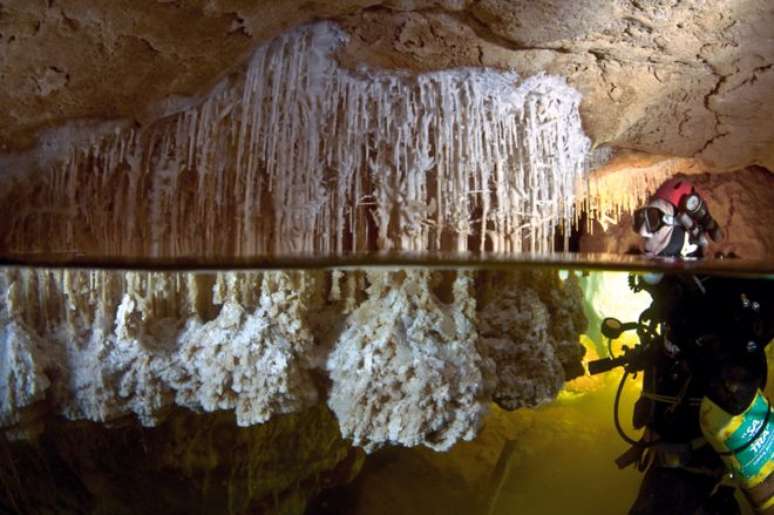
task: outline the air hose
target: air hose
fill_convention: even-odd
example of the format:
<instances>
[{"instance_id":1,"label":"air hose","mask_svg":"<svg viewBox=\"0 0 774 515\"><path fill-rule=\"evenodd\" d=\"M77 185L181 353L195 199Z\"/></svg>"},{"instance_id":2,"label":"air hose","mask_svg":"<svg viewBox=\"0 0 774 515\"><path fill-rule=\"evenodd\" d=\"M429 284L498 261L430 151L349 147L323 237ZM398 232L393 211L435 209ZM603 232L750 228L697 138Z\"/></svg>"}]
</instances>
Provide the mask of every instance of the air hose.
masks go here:
<instances>
[{"instance_id":1,"label":"air hose","mask_svg":"<svg viewBox=\"0 0 774 515\"><path fill-rule=\"evenodd\" d=\"M655 440L651 442L647 442L637 441L629 437L624 431L620 423L619 410L620 398L624 385L629 374L629 370L624 370L624 373L619 383L616 394L614 404L614 424L618 433L622 439L631 445L642 448L650 448L660 443L662 439Z\"/></svg>"}]
</instances>

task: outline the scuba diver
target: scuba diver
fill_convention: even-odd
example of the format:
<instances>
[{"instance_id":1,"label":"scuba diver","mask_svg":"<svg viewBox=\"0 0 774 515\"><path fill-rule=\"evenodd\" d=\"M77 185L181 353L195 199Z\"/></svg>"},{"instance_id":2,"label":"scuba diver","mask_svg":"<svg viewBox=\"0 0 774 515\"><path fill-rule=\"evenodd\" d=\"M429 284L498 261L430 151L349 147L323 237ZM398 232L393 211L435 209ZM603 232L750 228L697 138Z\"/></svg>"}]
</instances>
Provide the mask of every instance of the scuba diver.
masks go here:
<instances>
[{"instance_id":1,"label":"scuba diver","mask_svg":"<svg viewBox=\"0 0 774 515\"><path fill-rule=\"evenodd\" d=\"M633 291L647 291L653 300L637 322L622 323L614 319L604 319L601 332L612 340L625 331L636 329L640 342L633 350L625 347L623 356L600 359L588 365L592 375L623 365L625 371L615 399L615 426L632 447L616 461L619 467L636 464L645 474L637 497L629 513L635 515L741 514L734 492L738 485L758 513L774 513L774 421L769 422L771 407L762 393L767 378L766 345L774 336L774 280L746 279L686 274L631 274L628 282ZM667 260L701 258L710 238L717 241L723 234L697 190L685 179L671 179L660 187L645 206L634 213L634 230L644 238L644 252L651 257ZM622 388L628 375L643 371L643 391L634 408L633 426L646 431L637 442L624 434L617 414Z\"/></svg>"}]
</instances>

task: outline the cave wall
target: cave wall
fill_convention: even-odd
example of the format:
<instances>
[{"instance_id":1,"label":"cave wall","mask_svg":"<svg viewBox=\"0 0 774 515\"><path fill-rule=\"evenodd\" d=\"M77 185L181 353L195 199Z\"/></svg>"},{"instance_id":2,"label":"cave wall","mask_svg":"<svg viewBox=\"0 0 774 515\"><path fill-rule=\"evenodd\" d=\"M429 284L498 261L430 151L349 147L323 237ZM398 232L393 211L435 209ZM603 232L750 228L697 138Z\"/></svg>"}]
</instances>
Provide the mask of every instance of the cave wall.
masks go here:
<instances>
[{"instance_id":1,"label":"cave wall","mask_svg":"<svg viewBox=\"0 0 774 515\"><path fill-rule=\"evenodd\" d=\"M152 454L186 466L184 491L202 493L214 502L235 498L235 511L270 510L286 503L289 511L304 509L296 487L314 472L311 488L345 481L356 468L352 453L334 429L370 451L387 444L424 445L439 450L477 434L490 398L509 409L535 406L553 400L565 380L578 372L581 353L576 342L582 323L572 287L558 286L556 277L464 276L451 281L429 274L388 273L365 280L361 274L201 278L95 279L87 273L63 278L43 270L24 277L13 269L4 275L1 421L6 437L34 439L61 462L52 479L32 448L16 448L32 481L53 481L52 496L72 477L76 498L42 497L39 502L79 507L125 494L100 478L121 465L109 459L116 439L151 440ZM764 0L707 2L578 2L428 1L246 2L241 0L112 2L108 3L9 0L0 3L0 164L9 222L33 252L84 251L110 240L130 197L90 197L98 189L123 191L127 184L100 178L80 189L57 176L34 175L75 158L85 175L98 168L126 171L129 161L100 162L81 150L114 144L116 154L126 151L116 133L179 133L187 112L205 113L223 121L233 107L217 85L243 81L252 51L287 30L316 19L335 19L351 37L334 55L337 65L356 76L364 67L407 76L469 65L516 72L522 80L544 73L563 77L581 96L579 110L583 128L595 145L607 144L658 154L696 158L694 179L728 236L721 249L751 258L771 255L771 175L753 164L774 168L772 115L774 6ZM301 447L298 463L319 463L320 469L297 465L280 486L253 481L248 473L264 469L249 460L284 446ZM580 249L624 252L633 239L623 210L621 220L604 220L609 232L584 237ZM191 181L172 182L165 166L145 168L137 190L151 198L168 189L192 198ZM131 249L132 258L150 254L168 236L130 229L125 240L150 244ZM300 412L299 423L325 427L302 445L287 437L297 426L279 426ZM97 227L75 235L72 224L40 231L57 217L74 220L98 217ZM5 475L5 503L29 502L18 478ZM113 424L128 420L129 429L112 431L92 425L59 426L59 417ZM183 146L161 135L154 150L166 158ZM218 444L236 440L249 451L235 456ZM209 230L228 239L227 222L213 220ZM52 203L45 189L63 194L74 204ZM287 465L284 456L265 466L268 475ZM181 225L192 220L185 208L174 217ZM195 135L185 154L203 149ZM39 203L28 214L27 192ZM318 401L326 399L339 427ZM253 377L254 370L282 372ZM738 170L721 176L703 171ZM416 236L395 232L395 241ZM166 475L155 487L170 487ZM136 421L156 429L136 429ZM411 369L419 358L425 368Z\"/></svg>"},{"instance_id":2,"label":"cave wall","mask_svg":"<svg viewBox=\"0 0 774 515\"><path fill-rule=\"evenodd\" d=\"M544 76L525 79L514 73L477 68L460 68L416 75L365 67L352 71L336 63L333 54L351 38L334 23L318 22L290 31L255 49L244 74L219 82L202 103L141 128L117 128L114 133L98 135L88 145L67 147L65 161L41 167L38 174L0 175L0 194L6 215L0 223L0 254L27 256L165 259L185 256L193 262L255 256L319 256L368 251L553 251L556 230L572 223L575 186L583 172L590 144L582 129L579 111L580 96L560 78Z\"/></svg>"},{"instance_id":3,"label":"cave wall","mask_svg":"<svg viewBox=\"0 0 774 515\"><path fill-rule=\"evenodd\" d=\"M585 129L596 145L606 143L661 154L700 158L712 169L737 169L754 163L773 168L771 115L774 8L767 0L726 0L714 2L660 0L646 3L624 0L571 2L544 0L538 2L365 0L250 2L240 0L112 2L97 6L85 1L55 2L8 0L0 7L0 56L4 67L0 80L0 151L12 153L42 144L44 154L60 137L44 133L73 121L66 138L98 130L102 121L119 120L141 125L195 102L224 76L241 68L253 48L290 28L315 19L336 19L354 35L351 42L338 58L354 68L362 63L412 70L435 70L458 66L488 66L513 69L526 77L541 72L562 76L584 96L582 111ZM9 160L5 167L24 168L26 161Z\"/></svg>"},{"instance_id":4,"label":"cave wall","mask_svg":"<svg viewBox=\"0 0 774 515\"><path fill-rule=\"evenodd\" d=\"M239 85L269 73L252 66L257 53L282 33L312 19L333 19L346 34L340 45L311 41L325 64L353 80L367 72L381 77L361 87L398 79L423 92L438 71L478 66L522 87L544 74L559 76L580 93L577 117L594 145L608 144L669 157L692 156L692 168L710 173L757 164L770 165L771 50L766 23L774 14L765 2L728 1L712 8L702 3L566 2L535 2L274 2L248 6L238 2L123 4L87 8L79 3L5 2L0 9L0 54L8 66L1 78L5 120L0 124L0 185L7 214L0 225L3 253L26 256L189 256L406 249L519 251L548 249L557 220L565 227L571 215L567 204L537 213L497 182L498 196L465 206L472 193L463 188L444 198L439 184L486 183L490 177L440 176L434 154L470 154L476 145L440 150L439 141L429 141L414 153L376 145L396 157L367 162L373 170L404 169L392 184L328 158L313 176L299 178L288 170L307 168L311 161L241 148L245 134L265 150L286 136L261 136L244 118L260 119L260 109L248 107L250 88ZM295 98L305 86L290 74L278 78L285 96ZM606 227L633 209L628 205L588 220ZM526 230L522 216L506 219L505 213L531 213L547 227ZM731 240L726 251L738 247L751 256L762 256L763 246ZM333 225L350 236L307 236ZM336 184L337 190L312 195L309 184ZM325 152L336 155L361 147L348 141ZM207 172L226 160L223 183ZM371 128L354 123L350 130L374 138ZM583 249L619 251L610 245L586 243ZM566 199L588 200L563 185ZM317 133L340 134L339 129L322 124ZM511 158L501 169L521 169L522 163ZM288 116L267 127L291 126ZM384 132L385 141L401 140L400 134ZM750 235L744 239L765 242L767 235ZM376 119L384 114L362 112L364 118ZM488 134L492 128L482 124L474 129ZM367 95L357 101L362 105L375 100ZM735 204L756 202L755 194ZM565 116L557 126L576 123ZM339 177L324 169L335 164ZM102 74L117 80L95 81ZM566 135L567 147L579 147ZM308 135L288 146L295 149Z\"/></svg>"}]
</instances>

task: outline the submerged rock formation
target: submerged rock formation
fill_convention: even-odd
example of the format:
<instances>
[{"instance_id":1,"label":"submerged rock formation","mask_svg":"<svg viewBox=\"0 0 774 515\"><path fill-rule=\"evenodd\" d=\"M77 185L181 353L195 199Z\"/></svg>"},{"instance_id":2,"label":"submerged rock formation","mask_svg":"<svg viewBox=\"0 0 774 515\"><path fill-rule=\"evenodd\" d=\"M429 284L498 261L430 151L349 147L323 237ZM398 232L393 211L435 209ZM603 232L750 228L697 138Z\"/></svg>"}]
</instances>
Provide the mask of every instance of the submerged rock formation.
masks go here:
<instances>
[{"instance_id":1,"label":"submerged rock formation","mask_svg":"<svg viewBox=\"0 0 774 515\"><path fill-rule=\"evenodd\" d=\"M295 414L277 416L268 422L246 428L237 426L232 413L222 412L203 414L174 409L160 426L149 428L138 427L131 419L115 419L110 427L92 422L62 422L52 425L34 441L7 442L0 435L0 510L9 513L108 513L116 514L159 513L182 515L205 513L267 513L303 515L309 500L324 489L345 484L358 474L365 455L340 437L336 422L327 409L317 406Z\"/></svg>"},{"instance_id":2,"label":"submerged rock formation","mask_svg":"<svg viewBox=\"0 0 774 515\"><path fill-rule=\"evenodd\" d=\"M424 72L470 65L512 69L525 77L541 72L562 76L585 97L581 108L585 128L596 146L607 143L657 154L700 158L715 168L734 169L756 164L774 168L772 116L774 11L769 0L655 1L612 0L605 2L550 0L366 0L242 2L233 0L195 0L189 1L119 0L98 5L84 0L51 3L5 0L0 14L0 150L8 152L35 146L41 131L74 120L93 122L122 119L145 124L204 95L221 77L241 66L252 49L290 28L317 19L338 19L354 37L340 58L354 68L363 62Z\"/></svg>"},{"instance_id":3,"label":"submerged rock formation","mask_svg":"<svg viewBox=\"0 0 774 515\"><path fill-rule=\"evenodd\" d=\"M537 405L554 397L565 380L580 366L581 295L570 279L563 285L554 272L508 274L491 277L492 272L369 272L364 280L361 271L192 273L55 271L18 269L1 271L0 291L6 299L0 312L3 357L0 381L0 425L9 437L33 438L55 414L69 419L110 423L133 414L143 426L157 426L180 407L200 412L234 410L238 426L261 424L280 414L297 413L325 398L339 421L342 435L369 451L386 444L424 445L441 450L477 434L491 397L510 409ZM506 396L522 398L519 402L503 402Z\"/></svg>"},{"instance_id":4,"label":"submerged rock formation","mask_svg":"<svg viewBox=\"0 0 774 515\"><path fill-rule=\"evenodd\" d=\"M349 315L327 365L332 381L329 405L340 421L343 435L369 450L385 443L413 446L423 444L436 450L446 450L461 439L470 440L476 435L483 421L488 399L483 361L477 349L475 301L469 292L471 278L463 273L458 274L453 285L453 302L444 304L432 290L432 278L429 272L408 270L404 272L371 273L367 300ZM539 346L544 342L530 341L532 345Z\"/></svg>"},{"instance_id":5,"label":"submerged rock formation","mask_svg":"<svg viewBox=\"0 0 774 515\"><path fill-rule=\"evenodd\" d=\"M174 404L204 411L234 409L239 426L265 422L275 414L296 412L317 402L317 393L309 372L315 342L305 321L316 274L222 274L126 273L31 270L13 270L2 273L0 286L7 299L0 314L6 334L3 347L16 359L3 362L4 393L0 407L1 419L12 422L17 411L47 397L54 410L72 420L110 421L134 413L143 425L156 426Z\"/></svg>"},{"instance_id":6,"label":"submerged rock formation","mask_svg":"<svg viewBox=\"0 0 774 515\"><path fill-rule=\"evenodd\" d=\"M586 373L581 364L584 349L578 342L578 335L587 329L580 301L582 295L574 275L570 276L563 286L559 284L559 278L551 272L514 273L487 273L488 285L483 302L480 327L481 343L485 355L493 359L497 372L497 382L492 399L501 407L509 410L540 405L555 399L565 381ZM513 284L519 284L520 288L514 289Z\"/></svg>"}]
</instances>

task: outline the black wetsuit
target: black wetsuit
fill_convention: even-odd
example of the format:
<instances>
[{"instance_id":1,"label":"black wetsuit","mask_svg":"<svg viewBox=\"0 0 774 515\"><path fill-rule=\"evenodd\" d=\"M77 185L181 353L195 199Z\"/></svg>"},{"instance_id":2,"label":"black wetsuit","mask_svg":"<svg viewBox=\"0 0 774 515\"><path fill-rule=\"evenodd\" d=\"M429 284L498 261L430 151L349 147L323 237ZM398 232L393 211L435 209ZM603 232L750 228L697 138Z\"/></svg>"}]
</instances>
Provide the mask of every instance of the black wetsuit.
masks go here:
<instances>
[{"instance_id":1,"label":"black wetsuit","mask_svg":"<svg viewBox=\"0 0 774 515\"><path fill-rule=\"evenodd\" d=\"M644 395L635 406L635 426L647 427L652 437L662 443L649 450L651 458L637 498L629 514L638 515L738 514L739 510L731 488L725 487L713 491L724 471L722 460L701 437L698 400L705 396L732 414L739 414L747 408L759 389L765 387L767 372L765 346L774 336L774 280L729 278L716 276L666 275L657 284L645 284L642 280L636 285L652 294L653 304L642 314L645 319L664 324L665 342L655 350L651 364L645 371L643 390L657 395ZM665 396L655 401L654 396Z\"/></svg>"}]
</instances>

